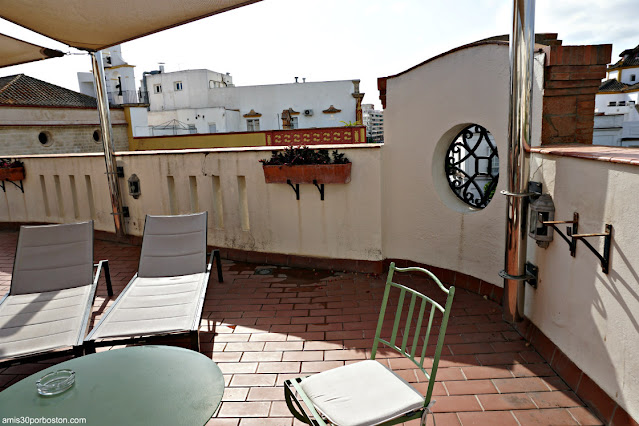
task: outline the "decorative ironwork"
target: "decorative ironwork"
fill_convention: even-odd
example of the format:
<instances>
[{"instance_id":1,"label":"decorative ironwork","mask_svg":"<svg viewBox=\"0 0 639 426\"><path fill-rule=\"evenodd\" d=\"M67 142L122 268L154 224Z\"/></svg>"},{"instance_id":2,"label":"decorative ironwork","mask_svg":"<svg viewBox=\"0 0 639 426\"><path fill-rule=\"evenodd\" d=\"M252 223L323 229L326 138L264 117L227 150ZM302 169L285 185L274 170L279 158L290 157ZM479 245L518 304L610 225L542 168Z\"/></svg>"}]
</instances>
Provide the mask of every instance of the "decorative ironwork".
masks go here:
<instances>
[{"instance_id":1,"label":"decorative ironwork","mask_svg":"<svg viewBox=\"0 0 639 426\"><path fill-rule=\"evenodd\" d=\"M473 207L482 209L487 206L494 194L499 179L499 165L497 148L489 132L483 126L472 124L461 131L454 139L447 151L445 162L445 170L450 188L461 200Z\"/></svg>"}]
</instances>

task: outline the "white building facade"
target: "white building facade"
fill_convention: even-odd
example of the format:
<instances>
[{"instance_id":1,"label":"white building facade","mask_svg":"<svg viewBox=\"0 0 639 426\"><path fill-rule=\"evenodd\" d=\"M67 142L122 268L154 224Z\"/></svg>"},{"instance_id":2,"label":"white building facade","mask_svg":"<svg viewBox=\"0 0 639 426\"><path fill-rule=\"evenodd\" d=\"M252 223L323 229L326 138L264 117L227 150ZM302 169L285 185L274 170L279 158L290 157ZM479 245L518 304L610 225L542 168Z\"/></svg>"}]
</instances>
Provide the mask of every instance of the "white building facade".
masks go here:
<instances>
[{"instance_id":1,"label":"white building facade","mask_svg":"<svg viewBox=\"0 0 639 426\"><path fill-rule=\"evenodd\" d=\"M250 86L234 86L230 75L218 73L208 70L188 70L177 72L146 74L146 85L149 91L149 124L153 134L155 128L177 121L176 127L187 128L180 133L218 133L275 130L287 128L305 128L338 127L357 120L357 113L363 94L359 94L359 80L350 80L319 82L300 82L285 84Z\"/></svg>"},{"instance_id":2,"label":"white building facade","mask_svg":"<svg viewBox=\"0 0 639 426\"><path fill-rule=\"evenodd\" d=\"M635 147L639 146L639 45L633 49L626 50L620 54L621 59L609 67L607 73L607 80L602 83L596 96L595 107L596 112L594 125L593 144L600 145Z\"/></svg>"},{"instance_id":3,"label":"white building facade","mask_svg":"<svg viewBox=\"0 0 639 426\"><path fill-rule=\"evenodd\" d=\"M362 104L362 116L363 118L362 123L366 128L366 133L367 141L370 142L380 143L384 142L383 117L383 111L375 110L373 104Z\"/></svg>"}]
</instances>

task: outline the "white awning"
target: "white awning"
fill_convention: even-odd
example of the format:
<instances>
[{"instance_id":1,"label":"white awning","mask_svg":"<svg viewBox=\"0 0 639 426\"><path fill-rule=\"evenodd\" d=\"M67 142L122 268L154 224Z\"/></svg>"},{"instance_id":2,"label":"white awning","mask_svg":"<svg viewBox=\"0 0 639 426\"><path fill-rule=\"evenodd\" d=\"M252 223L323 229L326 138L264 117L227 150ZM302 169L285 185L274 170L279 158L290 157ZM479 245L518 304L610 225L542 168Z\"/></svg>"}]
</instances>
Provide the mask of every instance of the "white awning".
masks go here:
<instances>
[{"instance_id":1,"label":"white awning","mask_svg":"<svg viewBox=\"0 0 639 426\"><path fill-rule=\"evenodd\" d=\"M45 59L64 56L64 53L57 50L50 49L19 40L0 33L0 68Z\"/></svg>"},{"instance_id":2,"label":"white awning","mask_svg":"<svg viewBox=\"0 0 639 426\"><path fill-rule=\"evenodd\" d=\"M85 0L0 0L0 17L65 44L83 50L96 51L169 28L256 2L261 0L109 0L105 1Z\"/></svg>"}]
</instances>

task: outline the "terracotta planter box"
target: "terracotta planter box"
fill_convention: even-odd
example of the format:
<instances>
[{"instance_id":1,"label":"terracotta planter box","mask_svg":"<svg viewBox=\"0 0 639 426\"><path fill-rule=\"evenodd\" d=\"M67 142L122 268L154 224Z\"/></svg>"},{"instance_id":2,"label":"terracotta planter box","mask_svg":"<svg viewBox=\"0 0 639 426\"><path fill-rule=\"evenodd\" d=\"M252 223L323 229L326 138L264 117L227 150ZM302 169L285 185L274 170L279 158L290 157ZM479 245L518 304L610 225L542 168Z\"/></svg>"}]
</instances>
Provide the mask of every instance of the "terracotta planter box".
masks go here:
<instances>
[{"instance_id":1,"label":"terracotta planter box","mask_svg":"<svg viewBox=\"0 0 639 426\"><path fill-rule=\"evenodd\" d=\"M15 167L11 168L0 168L0 180L5 181L19 181L25 179L25 171L24 167Z\"/></svg>"},{"instance_id":2,"label":"terracotta planter box","mask_svg":"<svg viewBox=\"0 0 639 426\"><path fill-rule=\"evenodd\" d=\"M351 179L351 167L352 163L344 164L297 165L295 166L263 165L264 174L266 183L287 183L287 180L294 184L299 183L312 184L315 179L318 184L329 184L348 183Z\"/></svg>"}]
</instances>

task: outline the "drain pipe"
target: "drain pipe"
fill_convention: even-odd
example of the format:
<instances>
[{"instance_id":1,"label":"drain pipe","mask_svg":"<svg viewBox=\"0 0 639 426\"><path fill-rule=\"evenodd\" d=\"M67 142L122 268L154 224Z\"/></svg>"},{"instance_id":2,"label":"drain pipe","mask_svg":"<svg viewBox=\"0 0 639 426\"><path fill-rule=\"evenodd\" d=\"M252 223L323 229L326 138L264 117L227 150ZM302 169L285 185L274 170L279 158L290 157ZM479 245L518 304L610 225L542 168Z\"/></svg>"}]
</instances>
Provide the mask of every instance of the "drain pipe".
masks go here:
<instances>
[{"instance_id":1,"label":"drain pipe","mask_svg":"<svg viewBox=\"0 0 639 426\"><path fill-rule=\"evenodd\" d=\"M507 205L505 271L501 274L504 279L504 319L510 323L520 321L523 317L525 267L526 261L527 220L529 167L526 149L530 146L531 134L533 69L535 0L513 0L513 26L510 38L510 108L509 123L508 178Z\"/></svg>"}]
</instances>

